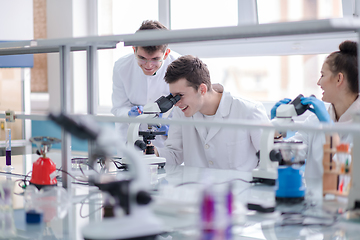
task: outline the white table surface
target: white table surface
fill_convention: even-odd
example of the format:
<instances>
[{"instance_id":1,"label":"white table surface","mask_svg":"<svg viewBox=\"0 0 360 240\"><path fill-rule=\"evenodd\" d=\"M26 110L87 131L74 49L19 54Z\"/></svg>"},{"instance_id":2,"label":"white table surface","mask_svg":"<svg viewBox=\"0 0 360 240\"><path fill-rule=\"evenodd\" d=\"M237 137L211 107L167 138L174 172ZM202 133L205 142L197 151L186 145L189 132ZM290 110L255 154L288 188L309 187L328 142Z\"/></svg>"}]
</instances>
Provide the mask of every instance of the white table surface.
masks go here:
<instances>
[{"instance_id":1,"label":"white table surface","mask_svg":"<svg viewBox=\"0 0 360 240\"><path fill-rule=\"evenodd\" d=\"M250 201L259 200L267 203L274 200L275 192L272 186L250 184L241 180L251 180L251 174L232 170L225 170L166 165L164 169L159 169L156 177L151 179L151 191L154 200L150 206L163 225L165 230L171 232L158 237L158 239L199 239L199 202L204 186L210 186L217 191L221 191L231 180L235 201L233 219L233 239L360 239L360 220L349 220L345 218L346 214L335 214L346 209L346 199L342 198L324 199L322 193L322 179L306 179L307 190L304 202L295 205L277 204L275 213L263 214L247 210L245 205ZM25 224L24 196L14 195L13 202L13 211L7 215L12 222L17 234L9 239L82 239L81 229L91 221L101 221L102 213L99 209L102 204L102 195L96 187L78 184L72 184L72 188L68 192L71 197L71 203L65 218L59 218L56 213L41 225ZM308 216L321 217L320 221L337 216L336 222L332 226L311 225L307 226L299 225L289 225L283 226L285 222L281 222L281 212L301 212ZM39 158L35 155L12 156L14 169L13 173L23 175L12 175L0 173L0 181L9 178L14 181L22 178L27 172L31 170L32 162ZM58 155L48 155L56 162L58 168L61 161ZM5 158L0 156L0 170L5 164ZM14 193L22 193L22 189L15 184ZM2 217L0 220L4 221L5 211L0 212ZM0 236L4 236L4 228L0 228ZM74 170L75 175L80 176L80 171Z\"/></svg>"}]
</instances>

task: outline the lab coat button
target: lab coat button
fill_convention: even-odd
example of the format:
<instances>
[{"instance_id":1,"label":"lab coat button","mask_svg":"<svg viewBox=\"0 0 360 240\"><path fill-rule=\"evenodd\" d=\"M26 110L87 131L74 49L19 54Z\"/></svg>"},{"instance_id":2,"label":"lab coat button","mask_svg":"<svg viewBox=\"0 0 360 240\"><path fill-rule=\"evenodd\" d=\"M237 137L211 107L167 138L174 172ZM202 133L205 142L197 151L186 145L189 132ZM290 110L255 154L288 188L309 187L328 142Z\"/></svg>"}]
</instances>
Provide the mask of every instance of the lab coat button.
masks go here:
<instances>
[{"instance_id":1,"label":"lab coat button","mask_svg":"<svg viewBox=\"0 0 360 240\"><path fill-rule=\"evenodd\" d=\"M209 147L209 145L207 143L205 146L205 149L208 149Z\"/></svg>"},{"instance_id":2,"label":"lab coat button","mask_svg":"<svg viewBox=\"0 0 360 240\"><path fill-rule=\"evenodd\" d=\"M211 161L208 162L210 163L208 164L213 165L213 162Z\"/></svg>"}]
</instances>

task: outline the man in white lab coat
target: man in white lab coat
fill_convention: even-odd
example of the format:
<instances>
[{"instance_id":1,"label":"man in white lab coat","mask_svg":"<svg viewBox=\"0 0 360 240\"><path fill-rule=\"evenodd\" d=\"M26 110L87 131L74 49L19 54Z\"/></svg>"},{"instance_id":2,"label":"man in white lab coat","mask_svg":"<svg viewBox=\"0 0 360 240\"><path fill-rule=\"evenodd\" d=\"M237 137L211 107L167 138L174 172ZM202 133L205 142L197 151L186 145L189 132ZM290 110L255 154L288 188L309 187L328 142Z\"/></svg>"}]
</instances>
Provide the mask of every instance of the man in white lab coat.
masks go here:
<instances>
[{"instance_id":1,"label":"man in white lab coat","mask_svg":"<svg viewBox=\"0 0 360 240\"><path fill-rule=\"evenodd\" d=\"M251 130L239 128L235 129L214 127L171 125L168 138L165 142L165 148L157 148L157 154L162 157L166 157L166 164L184 164L188 166L228 169L236 169L244 171L250 171L257 166L258 160L256 153L260 148L261 129ZM229 93L213 89L207 67L199 58L188 55L179 58L170 64L165 75L165 80L169 85L171 94L182 96L173 111L173 119L181 119L214 121L239 120L269 122L269 120L262 104L240 98L235 98Z\"/></svg>"},{"instance_id":2,"label":"man in white lab coat","mask_svg":"<svg viewBox=\"0 0 360 240\"><path fill-rule=\"evenodd\" d=\"M163 80L167 66L180 55L176 53L172 53L166 44L158 46L133 47L134 53L125 56L116 61L113 71L113 87L112 102L113 106L111 112L116 116L126 116L135 117L142 113L142 107L149 102L153 102L161 96L169 95L169 85ZM161 22L148 20L143 22L138 31L151 30L151 29L162 30L168 30ZM116 131L125 144L129 124L127 123L115 123ZM153 142L155 146L163 146L164 136L159 136ZM169 126L163 126L162 131L167 131ZM118 152L120 156L122 154Z\"/></svg>"}]
</instances>

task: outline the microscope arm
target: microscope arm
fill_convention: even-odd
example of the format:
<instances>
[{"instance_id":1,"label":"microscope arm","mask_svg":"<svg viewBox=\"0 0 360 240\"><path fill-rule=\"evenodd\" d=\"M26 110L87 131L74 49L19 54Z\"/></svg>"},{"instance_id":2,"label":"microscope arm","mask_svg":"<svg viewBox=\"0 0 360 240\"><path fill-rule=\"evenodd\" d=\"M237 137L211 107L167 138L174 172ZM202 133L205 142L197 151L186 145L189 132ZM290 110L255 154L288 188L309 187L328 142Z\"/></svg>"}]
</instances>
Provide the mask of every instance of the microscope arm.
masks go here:
<instances>
[{"instance_id":1,"label":"microscope arm","mask_svg":"<svg viewBox=\"0 0 360 240\"><path fill-rule=\"evenodd\" d=\"M143 139L139 134L140 125L142 125L139 123L130 123L127 134L127 145L133 148L134 148L134 144L139 140L142 141ZM156 116L156 114L143 114L138 116L135 118L144 119L148 119L155 118Z\"/></svg>"},{"instance_id":2,"label":"microscope arm","mask_svg":"<svg viewBox=\"0 0 360 240\"><path fill-rule=\"evenodd\" d=\"M179 101L181 97L178 95L174 96L170 93L167 97L162 96L154 102L146 104L143 109L143 114L136 117L139 118L144 119L148 118L149 119L157 117L159 113L164 113L168 111ZM142 140L142 138L139 134L140 123L130 123L127 134L127 143L130 147L134 147L134 144L139 140L143 141Z\"/></svg>"},{"instance_id":3,"label":"microscope arm","mask_svg":"<svg viewBox=\"0 0 360 240\"><path fill-rule=\"evenodd\" d=\"M272 151L274 147L274 141L275 129L264 129L262 133L260 145L260 151L259 166L253 170L253 178L263 183L274 185L278 175L277 169L279 164L277 161L273 161L270 156ZM292 117L297 116L301 114L305 111L308 106L301 105L300 98L301 100L302 95L300 95L288 104L283 104L278 107L276 111L276 117L270 122L275 126L280 126L283 124L288 124L292 122Z\"/></svg>"}]
</instances>

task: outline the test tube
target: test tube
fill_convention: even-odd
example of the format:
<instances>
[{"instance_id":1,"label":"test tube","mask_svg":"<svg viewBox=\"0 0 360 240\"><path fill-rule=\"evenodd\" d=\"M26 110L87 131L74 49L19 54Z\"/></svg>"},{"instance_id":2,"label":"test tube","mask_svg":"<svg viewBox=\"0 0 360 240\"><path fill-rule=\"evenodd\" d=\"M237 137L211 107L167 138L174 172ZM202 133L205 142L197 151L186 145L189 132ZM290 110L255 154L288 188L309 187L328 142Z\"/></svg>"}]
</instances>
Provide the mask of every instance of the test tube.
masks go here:
<instances>
[{"instance_id":1,"label":"test tube","mask_svg":"<svg viewBox=\"0 0 360 240\"><path fill-rule=\"evenodd\" d=\"M7 129L5 130L6 136L5 140L6 154L6 165L9 166L11 165L11 129Z\"/></svg>"},{"instance_id":2,"label":"test tube","mask_svg":"<svg viewBox=\"0 0 360 240\"><path fill-rule=\"evenodd\" d=\"M11 129L5 129L5 133L6 135L5 139L6 157L6 166L2 169L6 172L10 172L14 169L11 165Z\"/></svg>"}]
</instances>

